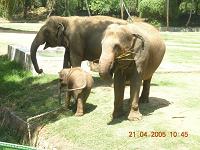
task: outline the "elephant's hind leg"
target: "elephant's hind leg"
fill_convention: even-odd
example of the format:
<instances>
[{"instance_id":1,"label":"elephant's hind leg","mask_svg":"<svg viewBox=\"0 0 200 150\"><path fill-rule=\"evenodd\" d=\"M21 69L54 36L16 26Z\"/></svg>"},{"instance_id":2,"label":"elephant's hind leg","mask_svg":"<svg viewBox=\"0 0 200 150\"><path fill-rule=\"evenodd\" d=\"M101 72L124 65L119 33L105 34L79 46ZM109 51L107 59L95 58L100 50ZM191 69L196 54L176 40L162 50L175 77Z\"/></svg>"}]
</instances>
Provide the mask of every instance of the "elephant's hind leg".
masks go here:
<instances>
[{"instance_id":1,"label":"elephant's hind leg","mask_svg":"<svg viewBox=\"0 0 200 150\"><path fill-rule=\"evenodd\" d=\"M75 115L76 116L83 116L84 112L84 104L82 98L78 96L77 103L77 109Z\"/></svg>"},{"instance_id":2,"label":"elephant's hind leg","mask_svg":"<svg viewBox=\"0 0 200 150\"><path fill-rule=\"evenodd\" d=\"M147 80L144 80L143 83L143 87L142 94L141 94L139 102L142 103L148 103L149 101L150 86L151 78Z\"/></svg>"},{"instance_id":3,"label":"elephant's hind leg","mask_svg":"<svg viewBox=\"0 0 200 150\"><path fill-rule=\"evenodd\" d=\"M125 75L119 70L115 72L114 77L114 105L113 118L116 118L122 116L124 114L123 111L123 100L124 96L125 82Z\"/></svg>"}]
</instances>

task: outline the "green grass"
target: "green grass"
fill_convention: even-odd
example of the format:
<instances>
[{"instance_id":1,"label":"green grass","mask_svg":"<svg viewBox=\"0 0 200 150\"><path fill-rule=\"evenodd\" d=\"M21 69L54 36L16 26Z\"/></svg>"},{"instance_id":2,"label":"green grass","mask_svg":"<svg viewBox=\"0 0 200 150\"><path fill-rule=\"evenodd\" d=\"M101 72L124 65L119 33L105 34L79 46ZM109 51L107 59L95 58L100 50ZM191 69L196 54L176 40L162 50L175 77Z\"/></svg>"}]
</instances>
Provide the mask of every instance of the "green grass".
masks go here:
<instances>
[{"instance_id":1,"label":"green grass","mask_svg":"<svg viewBox=\"0 0 200 150\"><path fill-rule=\"evenodd\" d=\"M190 149L196 149L200 140L198 133L196 133L197 128L193 128L193 123L198 124L200 123L200 119L197 118L200 106L199 99L200 95L199 91L199 87L196 87L192 84L200 82L199 74L185 74L177 73L175 74L155 74L155 75L152 81L151 95L150 104L141 104L141 111L143 114L143 120L135 122L130 122L123 117L111 122L111 116L113 108L113 89L110 87L97 87L93 88L92 92L87 102L87 109L89 112L82 117L77 117L73 116L69 117L65 117L55 122L50 123L45 127L46 133L45 135L47 139L53 136L57 136L65 139L79 147L87 149L138 149L146 149L150 147L154 149L172 149L176 148L179 149L183 148ZM180 134L176 137L171 137L169 132L184 132L188 132L190 137L182 137ZM151 131L160 132L165 132L167 135L161 138L157 137L151 137ZM129 131L136 132L137 136L135 137L129 137ZM173 117L177 115L185 116L185 119L173 119ZM140 137L139 132L147 132L148 136ZM97 84L104 84L97 76L94 80L100 82ZM189 82L192 77L193 82ZM197 97L197 100L191 99ZM195 102L196 106L192 106ZM165 83L161 82L165 80ZM190 95L187 95L189 91Z\"/></svg>"},{"instance_id":2,"label":"green grass","mask_svg":"<svg viewBox=\"0 0 200 150\"><path fill-rule=\"evenodd\" d=\"M7 60L6 56L0 56L0 84L0 92L0 106L7 107L8 107L18 115L25 120L25 119L56 108L59 106L58 103L58 93L57 82L58 84L57 76L47 75L40 76L34 77L33 78L32 73L23 70L19 65L14 62L11 62ZM13 135L13 138L9 138L9 133L6 137L4 136L8 133L6 131L10 132L7 130L2 130L1 128L0 141L2 141L13 142L15 135ZM18 140L16 136L16 140L15 144Z\"/></svg>"},{"instance_id":3,"label":"green grass","mask_svg":"<svg viewBox=\"0 0 200 150\"><path fill-rule=\"evenodd\" d=\"M24 114L21 116L26 118L46 111L50 108L56 108L58 105L58 91L56 91L58 80L57 82L56 76L46 75L45 75L38 77L33 77L31 73L27 71L24 71L19 65L14 62L9 62L6 58L5 56L1 56L0 59L0 65L1 63L0 70L1 70L0 75L0 83L1 81L0 87L1 95L0 95L2 99L1 101L1 105L7 106L12 108L12 109L20 114ZM39 107L40 109L37 108Z\"/></svg>"},{"instance_id":4,"label":"green grass","mask_svg":"<svg viewBox=\"0 0 200 150\"><path fill-rule=\"evenodd\" d=\"M162 33L161 34L164 39L165 39L166 45L166 51L163 62L161 63L168 64L173 64L181 67L190 68L199 68L200 62L200 53L199 49L200 45L200 37L198 32L164 32Z\"/></svg>"}]
</instances>

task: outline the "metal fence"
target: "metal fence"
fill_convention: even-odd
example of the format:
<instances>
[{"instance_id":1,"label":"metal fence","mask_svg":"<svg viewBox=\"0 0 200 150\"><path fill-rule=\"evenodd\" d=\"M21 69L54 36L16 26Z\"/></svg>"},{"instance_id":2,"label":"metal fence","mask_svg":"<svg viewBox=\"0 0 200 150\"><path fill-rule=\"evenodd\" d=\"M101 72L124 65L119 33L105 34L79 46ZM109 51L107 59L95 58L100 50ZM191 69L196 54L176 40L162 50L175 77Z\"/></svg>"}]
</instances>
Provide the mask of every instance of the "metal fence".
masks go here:
<instances>
[{"instance_id":1,"label":"metal fence","mask_svg":"<svg viewBox=\"0 0 200 150\"><path fill-rule=\"evenodd\" d=\"M38 150L36 148L22 145L15 144L3 142L0 142L0 150Z\"/></svg>"}]
</instances>

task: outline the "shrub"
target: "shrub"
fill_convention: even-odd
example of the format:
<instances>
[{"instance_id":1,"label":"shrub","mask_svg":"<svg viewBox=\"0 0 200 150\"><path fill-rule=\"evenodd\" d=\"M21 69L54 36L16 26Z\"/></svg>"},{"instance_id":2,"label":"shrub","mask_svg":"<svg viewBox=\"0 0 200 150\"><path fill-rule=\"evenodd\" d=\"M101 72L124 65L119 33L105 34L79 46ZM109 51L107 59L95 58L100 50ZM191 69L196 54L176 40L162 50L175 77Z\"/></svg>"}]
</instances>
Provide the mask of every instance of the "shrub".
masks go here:
<instances>
[{"instance_id":1,"label":"shrub","mask_svg":"<svg viewBox=\"0 0 200 150\"><path fill-rule=\"evenodd\" d=\"M151 23L153 20L157 20L157 21L161 22L165 21L166 15L166 0L143 0L139 3L139 7L140 17L148 18L148 19ZM176 24L176 20L179 15L178 2L174 0L169 0L169 15L170 23Z\"/></svg>"},{"instance_id":2,"label":"shrub","mask_svg":"<svg viewBox=\"0 0 200 150\"><path fill-rule=\"evenodd\" d=\"M140 17L149 18L151 20L156 19L160 20L164 17L165 11L165 0L143 0L139 3L139 7Z\"/></svg>"},{"instance_id":3,"label":"shrub","mask_svg":"<svg viewBox=\"0 0 200 150\"><path fill-rule=\"evenodd\" d=\"M65 0L56 0L55 3L54 7L55 13L56 15L65 16L66 16L66 12L64 11L68 11L70 13L67 15L71 15L69 14L73 15L76 14L76 10L78 6L78 0L69 0L69 10L66 10L65 5Z\"/></svg>"}]
</instances>

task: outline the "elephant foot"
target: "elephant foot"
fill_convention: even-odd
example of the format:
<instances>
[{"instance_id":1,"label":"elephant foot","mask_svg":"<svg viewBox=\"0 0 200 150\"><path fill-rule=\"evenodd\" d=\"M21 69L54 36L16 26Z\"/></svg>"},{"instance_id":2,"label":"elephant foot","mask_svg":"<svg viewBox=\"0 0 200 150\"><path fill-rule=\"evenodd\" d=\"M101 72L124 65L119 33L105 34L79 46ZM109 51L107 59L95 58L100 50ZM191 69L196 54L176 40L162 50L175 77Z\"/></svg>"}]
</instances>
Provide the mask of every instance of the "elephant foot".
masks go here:
<instances>
[{"instance_id":1,"label":"elephant foot","mask_svg":"<svg viewBox=\"0 0 200 150\"><path fill-rule=\"evenodd\" d=\"M140 97L139 99L139 103L149 103L149 97Z\"/></svg>"},{"instance_id":2,"label":"elephant foot","mask_svg":"<svg viewBox=\"0 0 200 150\"><path fill-rule=\"evenodd\" d=\"M83 116L84 113L82 112L76 112L75 115L76 116L78 117Z\"/></svg>"},{"instance_id":3,"label":"elephant foot","mask_svg":"<svg viewBox=\"0 0 200 150\"><path fill-rule=\"evenodd\" d=\"M128 116L128 120L133 121L137 121L142 119L142 114L138 111L140 110L136 111L130 111L129 115Z\"/></svg>"},{"instance_id":4,"label":"elephant foot","mask_svg":"<svg viewBox=\"0 0 200 150\"><path fill-rule=\"evenodd\" d=\"M121 111L114 111L112 115L113 119L118 118L124 115L124 113L121 109Z\"/></svg>"}]
</instances>

